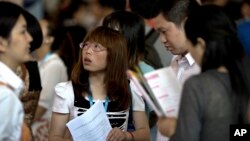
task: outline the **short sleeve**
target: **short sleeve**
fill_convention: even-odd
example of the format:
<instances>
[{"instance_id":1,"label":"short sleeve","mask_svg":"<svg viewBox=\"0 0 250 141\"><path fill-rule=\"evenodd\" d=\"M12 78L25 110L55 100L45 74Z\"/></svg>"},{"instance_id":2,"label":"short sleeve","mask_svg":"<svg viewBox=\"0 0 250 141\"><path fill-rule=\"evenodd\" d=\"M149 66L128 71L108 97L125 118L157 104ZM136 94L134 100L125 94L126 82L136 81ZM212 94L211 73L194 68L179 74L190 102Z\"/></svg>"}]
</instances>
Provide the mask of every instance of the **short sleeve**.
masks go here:
<instances>
[{"instance_id":1,"label":"short sleeve","mask_svg":"<svg viewBox=\"0 0 250 141\"><path fill-rule=\"evenodd\" d=\"M55 90L56 94L53 105L52 110L53 112L67 114L65 113L70 113L70 110L73 105L74 100L74 96L72 84L71 82L62 82L64 83L60 83L55 86Z\"/></svg>"},{"instance_id":2,"label":"short sleeve","mask_svg":"<svg viewBox=\"0 0 250 141\"><path fill-rule=\"evenodd\" d=\"M139 92L136 88L133 82L134 81L130 81L130 86L132 97L133 112L134 111L145 111L145 104L143 98L141 97Z\"/></svg>"}]
</instances>

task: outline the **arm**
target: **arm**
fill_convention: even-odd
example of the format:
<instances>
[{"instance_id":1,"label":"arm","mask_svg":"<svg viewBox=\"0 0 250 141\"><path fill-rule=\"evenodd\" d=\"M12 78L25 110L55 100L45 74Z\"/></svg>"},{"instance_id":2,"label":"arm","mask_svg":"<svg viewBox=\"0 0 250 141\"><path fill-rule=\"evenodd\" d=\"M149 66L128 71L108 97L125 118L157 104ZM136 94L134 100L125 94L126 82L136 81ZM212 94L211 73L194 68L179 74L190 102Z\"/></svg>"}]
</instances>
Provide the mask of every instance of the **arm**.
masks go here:
<instances>
[{"instance_id":1,"label":"arm","mask_svg":"<svg viewBox=\"0 0 250 141\"><path fill-rule=\"evenodd\" d=\"M124 132L120 129L116 127L112 129L107 137L107 141L117 140L122 141L150 141L150 132L146 115L144 111L138 111L134 112L133 111L133 116L135 128L135 131L133 132Z\"/></svg>"},{"instance_id":2,"label":"arm","mask_svg":"<svg viewBox=\"0 0 250 141\"><path fill-rule=\"evenodd\" d=\"M170 137L175 133L177 118L171 117L161 117L158 119L157 126L161 134L165 136Z\"/></svg>"},{"instance_id":3,"label":"arm","mask_svg":"<svg viewBox=\"0 0 250 141\"><path fill-rule=\"evenodd\" d=\"M134 140L137 141L150 141L151 137L150 136L150 131L147 118L145 112L146 111L134 111L133 114L133 118L135 127L135 131L133 132L132 133L134 137Z\"/></svg>"},{"instance_id":4,"label":"arm","mask_svg":"<svg viewBox=\"0 0 250 141\"><path fill-rule=\"evenodd\" d=\"M51 125L49 135L49 141L70 141L72 140L70 135L69 132L68 127L67 129L66 124L69 120L69 114L62 114L53 112L51 121Z\"/></svg>"}]
</instances>

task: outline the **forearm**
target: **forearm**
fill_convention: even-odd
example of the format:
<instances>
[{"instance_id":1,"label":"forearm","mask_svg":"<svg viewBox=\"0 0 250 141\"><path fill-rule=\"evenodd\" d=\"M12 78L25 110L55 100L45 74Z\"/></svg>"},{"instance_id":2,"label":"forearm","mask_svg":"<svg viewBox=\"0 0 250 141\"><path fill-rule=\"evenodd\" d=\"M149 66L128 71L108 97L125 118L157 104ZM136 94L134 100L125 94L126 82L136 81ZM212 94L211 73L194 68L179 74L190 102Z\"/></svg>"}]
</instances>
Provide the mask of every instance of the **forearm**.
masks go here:
<instances>
[{"instance_id":1,"label":"forearm","mask_svg":"<svg viewBox=\"0 0 250 141\"><path fill-rule=\"evenodd\" d=\"M165 117L167 118L159 118L157 125L159 130L161 133L161 134L165 136L170 137L174 134L176 129L176 125L177 119L175 118Z\"/></svg>"},{"instance_id":2,"label":"forearm","mask_svg":"<svg viewBox=\"0 0 250 141\"><path fill-rule=\"evenodd\" d=\"M149 141L151 140L150 131L151 130L144 128L146 129L139 129L135 131L128 133L130 132L126 132L126 136L128 140L126 141Z\"/></svg>"}]
</instances>

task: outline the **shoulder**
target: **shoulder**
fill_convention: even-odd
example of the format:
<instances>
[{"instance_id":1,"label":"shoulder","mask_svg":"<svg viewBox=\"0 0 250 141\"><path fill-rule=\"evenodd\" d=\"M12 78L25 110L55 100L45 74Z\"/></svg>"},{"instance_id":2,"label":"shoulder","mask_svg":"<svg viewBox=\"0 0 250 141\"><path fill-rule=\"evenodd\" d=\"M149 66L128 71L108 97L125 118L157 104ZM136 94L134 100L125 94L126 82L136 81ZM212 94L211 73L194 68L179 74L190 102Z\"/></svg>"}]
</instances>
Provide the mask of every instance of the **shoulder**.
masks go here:
<instances>
[{"instance_id":1,"label":"shoulder","mask_svg":"<svg viewBox=\"0 0 250 141\"><path fill-rule=\"evenodd\" d=\"M222 82L223 81L226 82L228 81L228 83L225 84L228 84L229 82L229 76L227 74L219 73L218 71L214 70L209 70L207 71L197 75L195 75L190 78L185 82L184 87L185 90L190 89L197 91L202 91L202 93L206 93L207 92L209 93L215 91L213 90L217 90L222 86ZM218 80L223 80L221 81Z\"/></svg>"},{"instance_id":2,"label":"shoulder","mask_svg":"<svg viewBox=\"0 0 250 141\"><path fill-rule=\"evenodd\" d=\"M217 71L215 70L208 70L208 71L201 73L197 75L195 75L191 77L189 77L191 78L187 80L187 82L192 83L208 82L215 81L217 76L219 75Z\"/></svg>"},{"instance_id":3,"label":"shoulder","mask_svg":"<svg viewBox=\"0 0 250 141\"><path fill-rule=\"evenodd\" d=\"M133 82L134 81L130 81L130 87L132 98L133 111L145 111L145 105L144 101L142 97L142 95L139 90L138 90Z\"/></svg>"},{"instance_id":4,"label":"shoulder","mask_svg":"<svg viewBox=\"0 0 250 141\"><path fill-rule=\"evenodd\" d=\"M55 87L56 94L62 98L65 99L68 97L68 98L72 98L74 95L74 93L72 83L71 81L66 81L68 82L62 82L57 84Z\"/></svg>"}]
</instances>

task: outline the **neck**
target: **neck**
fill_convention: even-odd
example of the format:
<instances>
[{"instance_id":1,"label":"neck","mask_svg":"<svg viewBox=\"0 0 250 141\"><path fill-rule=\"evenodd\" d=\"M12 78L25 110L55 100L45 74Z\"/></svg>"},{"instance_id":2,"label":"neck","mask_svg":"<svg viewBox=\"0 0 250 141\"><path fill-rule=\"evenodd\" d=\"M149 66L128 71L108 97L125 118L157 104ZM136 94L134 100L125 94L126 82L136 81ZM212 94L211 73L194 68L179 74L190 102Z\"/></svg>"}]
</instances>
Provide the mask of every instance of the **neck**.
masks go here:
<instances>
[{"instance_id":1,"label":"neck","mask_svg":"<svg viewBox=\"0 0 250 141\"><path fill-rule=\"evenodd\" d=\"M2 62L7 66L14 72L16 72L16 70L19 65L19 64L9 60L3 57L1 57L0 60Z\"/></svg>"},{"instance_id":2,"label":"neck","mask_svg":"<svg viewBox=\"0 0 250 141\"><path fill-rule=\"evenodd\" d=\"M105 74L103 73L97 72L99 73L90 73L89 76L89 80L90 86L92 93L93 98L95 99L99 99L104 100L106 97L106 90L105 86L104 81Z\"/></svg>"},{"instance_id":3,"label":"neck","mask_svg":"<svg viewBox=\"0 0 250 141\"><path fill-rule=\"evenodd\" d=\"M50 49L47 47L42 47L36 51L36 59L39 61L43 60L45 58L46 54L50 52Z\"/></svg>"},{"instance_id":4,"label":"neck","mask_svg":"<svg viewBox=\"0 0 250 141\"><path fill-rule=\"evenodd\" d=\"M91 85L100 85L98 86L104 85L104 73L99 73L101 72L96 73L98 72L94 73L92 72L90 73L89 74L89 80Z\"/></svg>"},{"instance_id":5,"label":"neck","mask_svg":"<svg viewBox=\"0 0 250 141\"><path fill-rule=\"evenodd\" d=\"M228 73L228 71L226 67L224 66L219 66L221 67L217 68L218 71L222 73Z\"/></svg>"}]
</instances>

